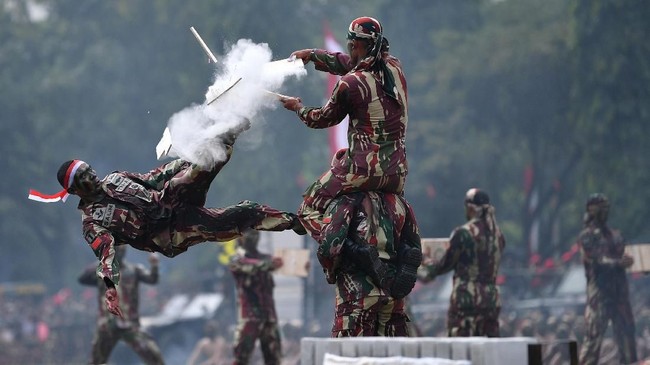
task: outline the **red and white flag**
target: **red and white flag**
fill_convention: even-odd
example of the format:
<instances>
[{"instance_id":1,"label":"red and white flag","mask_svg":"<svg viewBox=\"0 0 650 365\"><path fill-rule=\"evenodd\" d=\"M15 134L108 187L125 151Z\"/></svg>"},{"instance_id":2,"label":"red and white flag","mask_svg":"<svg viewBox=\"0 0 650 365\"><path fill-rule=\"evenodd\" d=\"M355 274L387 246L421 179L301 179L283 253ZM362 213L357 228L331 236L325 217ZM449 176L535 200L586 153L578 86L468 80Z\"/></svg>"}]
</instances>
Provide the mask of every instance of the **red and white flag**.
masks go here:
<instances>
[{"instance_id":1,"label":"red and white flag","mask_svg":"<svg viewBox=\"0 0 650 365\"><path fill-rule=\"evenodd\" d=\"M338 150L348 147L347 132L349 120L347 115L344 120L329 129L329 143L331 155L334 155ZM326 21L324 24L324 37L325 49L331 52L343 52L343 48L341 46L336 40L331 31ZM328 74L327 83L326 98L329 98L336 84L340 77L336 75Z\"/></svg>"}]
</instances>

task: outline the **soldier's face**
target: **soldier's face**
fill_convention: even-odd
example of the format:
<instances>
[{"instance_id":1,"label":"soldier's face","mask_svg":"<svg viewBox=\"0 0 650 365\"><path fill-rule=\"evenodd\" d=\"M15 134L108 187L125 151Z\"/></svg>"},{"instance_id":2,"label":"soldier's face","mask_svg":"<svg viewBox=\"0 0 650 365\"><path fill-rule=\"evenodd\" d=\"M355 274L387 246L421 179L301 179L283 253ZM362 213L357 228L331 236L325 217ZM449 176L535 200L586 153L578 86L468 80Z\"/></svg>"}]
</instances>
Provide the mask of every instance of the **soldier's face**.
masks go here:
<instances>
[{"instance_id":1,"label":"soldier's face","mask_svg":"<svg viewBox=\"0 0 650 365\"><path fill-rule=\"evenodd\" d=\"M365 48L366 44L362 41L356 40L347 40L347 49L351 59L351 63L355 65L367 54Z\"/></svg>"},{"instance_id":2,"label":"soldier's face","mask_svg":"<svg viewBox=\"0 0 650 365\"><path fill-rule=\"evenodd\" d=\"M242 237L240 237L240 243L244 250L253 252L257 250L259 238L259 232L252 230L250 230L243 233Z\"/></svg>"},{"instance_id":3,"label":"soldier's face","mask_svg":"<svg viewBox=\"0 0 650 365\"><path fill-rule=\"evenodd\" d=\"M597 214L597 219L601 222L606 222L608 218L609 209L609 205L601 205L601 206Z\"/></svg>"},{"instance_id":4,"label":"soldier's face","mask_svg":"<svg viewBox=\"0 0 650 365\"><path fill-rule=\"evenodd\" d=\"M605 223L606 222L608 218L609 208L609 204L605 203L601 203L599 204L592 204L587 207L588 214L593 217L597 221L601 223Z\"/></svg>"},{"instance_id":5,"label":"soldier's face","mask_svg":"<svg viewBox=\"0 0 650 365\"><path fill-rule=\"evenodd\" d=\"M97 176L95 171L88 164L84 162L79 167L76 172L74 176L72 185L70 190L73 193L80 196L89 196L97 194L100 190L100 181Z\"/></svg>"}]
</instances>

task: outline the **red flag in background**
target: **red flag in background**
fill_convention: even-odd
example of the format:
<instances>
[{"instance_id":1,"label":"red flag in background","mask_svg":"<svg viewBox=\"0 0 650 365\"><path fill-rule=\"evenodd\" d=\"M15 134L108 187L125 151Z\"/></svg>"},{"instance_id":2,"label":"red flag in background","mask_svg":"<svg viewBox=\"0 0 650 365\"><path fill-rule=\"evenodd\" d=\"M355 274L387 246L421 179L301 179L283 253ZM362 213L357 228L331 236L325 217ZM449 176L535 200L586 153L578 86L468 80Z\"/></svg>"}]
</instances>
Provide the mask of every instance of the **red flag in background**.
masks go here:
<instances>
[{"instance_id":1,"label":"red flag in background","mask_svg":"<svg viewBox=\"0 0 650 365\"><path fill-rule=\"evenodd\" d=\"M347 133L349 117L347 116L343 121L329 129L329 143L331 155L334 155L339 149L348 148ZM331 52L343 52L341 45L337 42L332 33L327 22L324 22L324 37L325 49ZM340 77L332 74L328 74L326 97L328 100L337 82Z\"/></svg>"}]
</instances>

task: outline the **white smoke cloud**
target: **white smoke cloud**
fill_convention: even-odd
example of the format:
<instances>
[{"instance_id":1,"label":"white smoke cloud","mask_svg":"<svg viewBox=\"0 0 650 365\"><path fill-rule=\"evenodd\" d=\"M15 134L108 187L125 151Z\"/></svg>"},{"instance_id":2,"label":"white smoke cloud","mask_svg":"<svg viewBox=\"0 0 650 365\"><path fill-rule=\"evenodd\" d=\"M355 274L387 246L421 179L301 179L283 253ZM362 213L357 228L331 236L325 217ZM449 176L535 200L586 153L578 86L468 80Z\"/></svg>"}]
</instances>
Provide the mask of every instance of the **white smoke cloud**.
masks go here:
<instances>
[{"instance_id":1,"label":"white smoke cloud","mask_svg":"<svg viewBox=\"0 0 650 365\"><path fill-rule=\"evenodd\" d=\"M241 39L228 51L224 59L219 61L214 83L207 89L205 101L200 105L192 105L172 115L167 126L171 135L172 148L167 156L178 157L202 166L210 166L226 157L222 134L240 129L249 121L254 129L261 112L266 109L273 109L281 105L276 98L267 91L277 91L286 79L292 76L299 78L307 73L301 60L293 60L287 59L271 62L272 53L267 44L255 44L251 40ZM231 86L230 90L223 92Z\"/></svg>"}]
</instances>

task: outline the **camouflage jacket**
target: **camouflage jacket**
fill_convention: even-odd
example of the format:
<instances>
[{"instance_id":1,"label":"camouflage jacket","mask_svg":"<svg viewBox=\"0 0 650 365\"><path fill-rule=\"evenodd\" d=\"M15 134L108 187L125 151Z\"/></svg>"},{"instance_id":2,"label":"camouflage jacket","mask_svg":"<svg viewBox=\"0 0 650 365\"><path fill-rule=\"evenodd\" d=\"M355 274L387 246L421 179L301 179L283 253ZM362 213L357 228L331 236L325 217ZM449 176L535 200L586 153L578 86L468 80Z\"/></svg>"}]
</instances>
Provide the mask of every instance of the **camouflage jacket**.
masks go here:
<instances>
[{"instance_id":1,"label":"camouflage jacket","mask_svg":"<svg viewBox=\"0 0 650 365\"><path fill-rule=\"evenodd\" d=\"M143 265L135 264L123 261L120 268L121 276L121 284L116 287L120 300L120 307L124 316L123 319L110 313L106 308L105 299L106 286L103 280L97 277L94 266L88 268L82 272L78 279L79 283L90 286L96 286L98 289L98 309L99 311L97 321L99 326L106 325L119 328L135 327L136 328L140 326L139 308L139 283L154 284L158 283L159 277L158 266L152 266L151 270L147 270Z\"/></svg>"},{"instance_id":2,"label":"camouflage jacket","mask_svg":"<svg viewBox=\"0 0 650 365\"><path fill-rule=\"evenodd\" d=\"M277 317L275 307L273 295L274 281L271 273L273 268L271 255L261 254L257 257L247 257L243 249L239 248L237 252L231 259L229 264L229 268L234 277L236 284L238 299L238 317L241 319L253 319L271 321L277 321Z\"/></svg>"},{"instance_id":3,"label":"camouflage jacket","mask_svg":"<svg viewBox=\"0 0 650 365\"><path fill-rule=\"evenodd\" d=\"M599 300L606 301L628 300L629 292L625 268L618 263L624 254L625 246L624 239L618 230L612 230L606 226L600 227L594 224L590 224L580 232L577 243L581 249L587 282L587 301Z\"/></svg>"},{"instance_id":4,"label":"camouflage jacket","mask_svg":"<svg viewBox=\"0 0 650 365\"><path fill-rule=\"evenodd\" d=\"M370 71L362 71L350 72L352 66L348 55L341 53L332 53L322 50L316 50L311 58L318 70L324 71L343 76L336 85L330 98L325 106L319 108L313 107L304 107L297 111L300 118L309 128L328 128L341 122L349 114L348 135L348 149L344 158L336 161L331 170L336 174L352 174L366 176L390 175L399 174L406 175L408 170L405 143L405 137L408 119L406 80L399 60L391 56L385 58L388 69L394 74L399 102L385 94L380 83Z\"/></svg>"},{"instance_id":5,"label":"camouflage jacket","mask_svg":"<svg viewBox=\"0 0 650 365\"><path fill-rule=\"evenodd\" d=\"M317 255L329 283L336 284L337 300L347 301L360 299L369 296L382 295L382 291L376 287L366 273L357 267L341 253L342 244L348 235L356 234L365 239L369 244L377 246L380 258L389 264L389 275L394 275L396 268L397 254L402 244L421 249L419 231L412 208L404 198L395 194L387 194L375 192L359 193L368 195L356 211L351 204L350 194L337 197L328 206L324 217L331 219L323 234L324 238L318 248Z\"/></svg>"},{"instance_id":6,"label":"camouflage jacket","mask_svg":"<svg viewBox=\"0 0 650 365\"><path fill-rule=\"evenodd\" d=\"M187 167L189 163L181 160L175 160L145 174L141 174L125 172L113 172L101 180L101 188L105 194L103 198L96 202L80 201L78 207L82 215L82 228L84 237L100 261L96 274L101 278L107 278L117 285L119 281L119 271L114 258L114 245L129 244L135 247L152 252L161 250L154 245L145 245L149 240L145 239L161 230L168 222L171 216L171 209L162 202L170 179L183 169Z\"/></svg>"},{"instance_id":7,"label":"camouflage jacket","mask_svg":"<svg viewBox=\"0 0 650 365\"><path fill-rule=\"evenodd\" d=\"M501 307L498 287L496 281L502 253L505 247L505 237L500 234L491 239L484 221L479 219L472 219L465 224L454 229L450 237L450 246L440 261L424 268L428 277L434 277L454 270L452 294L450 300L450 309L476 310L497 308Z\"/></svg>"}]
</instances>

